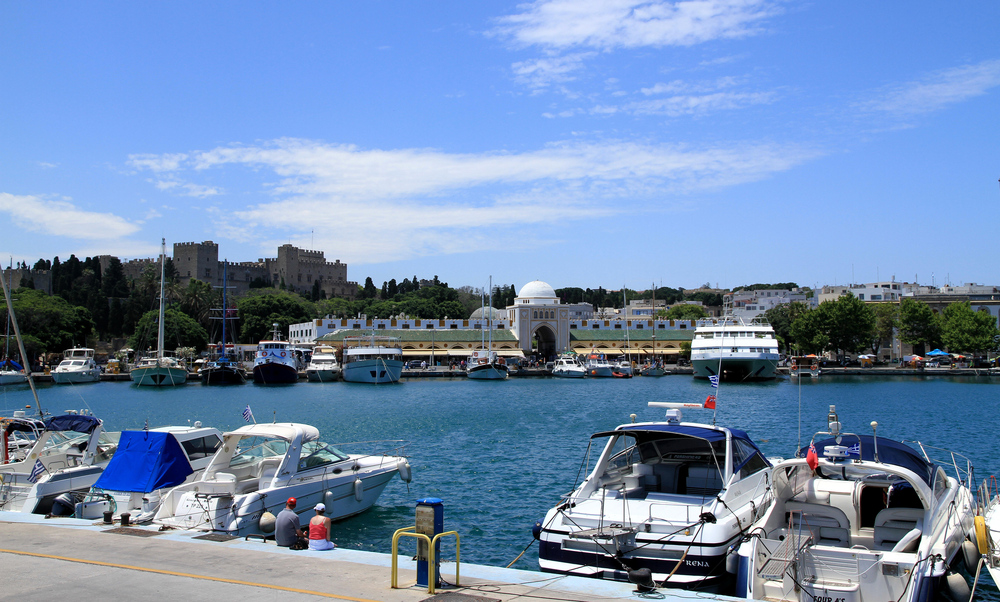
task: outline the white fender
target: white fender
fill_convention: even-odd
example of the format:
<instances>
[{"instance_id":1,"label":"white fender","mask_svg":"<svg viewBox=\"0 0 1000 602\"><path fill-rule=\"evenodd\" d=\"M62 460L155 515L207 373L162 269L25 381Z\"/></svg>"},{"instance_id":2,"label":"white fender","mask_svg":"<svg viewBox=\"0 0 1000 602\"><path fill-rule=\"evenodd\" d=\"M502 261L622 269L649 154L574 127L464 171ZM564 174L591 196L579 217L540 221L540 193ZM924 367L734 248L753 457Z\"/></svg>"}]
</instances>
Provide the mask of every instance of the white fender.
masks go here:
<instances>
[{"instance_id":1,"label":"white fender","mask_svg":"<svg viewBox=\"0 0 1000 602\"><path fill-rule=\"evenodd\" d=\"M265 511L262 515L259 521L259 527L260 531L266 534L274 533L276 517L268 511Z\"/></svg>"},{"instance_id":2,"label":"white fender","mask_svg":"<svg viewBox=\"0 0 1000 602\"><path fill-rule=\"evenodd\" d=\"M411 466L406 459L402 459L397 462L398 473L402 481L409 483L412 478L412 473Z\"/></svg>"},{"instance_id":3,"label":"white fender","mask_svg":"<svg viewBox=\"0 0 1000 602\"><path fill-rule=\"evenodd\" d=\"M977 547L972 541L964 540L961 548L966 569L970 574L974 574L980 558Z\"/></svg>"},{"instance_id":4,"label":"white fender","mask_svg":"<svg viewBox=\"0 0 1000 602\"><path fill-rule=\"evenodd\" d=\"M364 492L364 486L362 481L360 478L356 478L354 482L354 494L357 501L362 501Z\"/></svg>"},{"instance_id":5,"label":"white fender","mask_svg":"<svg viewBox=\"0 0 1000 602\"><path fill-rule=\"evenodd\" d=\"M948 593L952 600L959 601L965 601L970 599L971 595L971 590L964 576L959 573L949 571L946 576L945 584Z\"/></svg>"}]
</instances>

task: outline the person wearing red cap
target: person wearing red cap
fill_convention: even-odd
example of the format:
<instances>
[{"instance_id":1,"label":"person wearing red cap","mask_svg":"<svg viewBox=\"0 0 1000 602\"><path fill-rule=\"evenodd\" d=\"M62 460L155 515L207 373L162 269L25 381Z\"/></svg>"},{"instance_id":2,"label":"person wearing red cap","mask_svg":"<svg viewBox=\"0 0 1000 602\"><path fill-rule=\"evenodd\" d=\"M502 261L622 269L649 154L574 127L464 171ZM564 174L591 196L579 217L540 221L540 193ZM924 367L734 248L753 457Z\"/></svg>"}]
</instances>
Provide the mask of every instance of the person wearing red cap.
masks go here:
<instances>
[{"instance_id":1,"label":"person wearing red cap","mask_svg":"<svg viewBox=\"0 0 1000 602\"><path fill-rule=\"evenodd\" d=\"M304 549L308 544L305 532L301 528L299 518L295 511L297 501L293 496L287 499L285 508L278 515L275 520L275 538L278 546L289 547L294 547Z\"/></svg>"}]
</instances>

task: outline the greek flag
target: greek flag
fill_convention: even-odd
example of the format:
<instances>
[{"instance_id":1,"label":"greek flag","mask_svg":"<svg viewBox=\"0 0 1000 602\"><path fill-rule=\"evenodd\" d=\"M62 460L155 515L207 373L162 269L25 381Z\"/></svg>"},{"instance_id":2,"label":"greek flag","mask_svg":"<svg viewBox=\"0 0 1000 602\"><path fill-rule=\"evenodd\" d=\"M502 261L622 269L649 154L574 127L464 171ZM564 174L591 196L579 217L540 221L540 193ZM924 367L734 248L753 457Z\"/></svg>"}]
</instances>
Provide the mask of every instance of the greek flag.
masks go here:
<instances>
[{"instance_id":1,"label":"greek flag","mask_svg":"<svg viewBox=\"0 0 1000 602\"><path fill-rule=\"evenodd\" d=\"M712 387L714 388L718 388L719 384L719 376L717 375L710 375L709 378Z\"/></svg>"},{"instance_id":2,"label":"greek flag","mask_svg":"<svg viewBox=\"0 0 1000 602\"><path fill-rule=\"evenodd\" d=\"M32 483L37 483L38 479L45 471L45 466L37 459L28 477L28 481Z\"/></svg>"},{"instance_id":3,"label":"greek flag","mask_svg":"<svg viewBox=\"0 0 1000 602\"><path fill-rule=\"evenodd\" d=\"M253 421L253 415L251 409L249 405L247 405L244 410L242 414L245 421L249 423L249 422Z\"/></svg>"}]
</instances>

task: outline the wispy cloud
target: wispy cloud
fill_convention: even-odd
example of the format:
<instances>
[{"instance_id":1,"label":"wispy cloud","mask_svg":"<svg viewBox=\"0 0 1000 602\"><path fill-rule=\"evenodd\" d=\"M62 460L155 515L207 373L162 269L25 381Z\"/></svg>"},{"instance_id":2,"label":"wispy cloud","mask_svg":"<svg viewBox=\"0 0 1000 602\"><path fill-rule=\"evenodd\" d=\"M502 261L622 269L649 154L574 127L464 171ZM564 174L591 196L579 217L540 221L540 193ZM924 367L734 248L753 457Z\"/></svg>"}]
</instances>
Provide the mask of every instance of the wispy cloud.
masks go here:
<instances>
[{"instance_id":1,"label":"wispy cloud","mask_svg":"<svg viewBox=\"0 0 1000 602\"><path fill-rule=\"evenodd\" d=\"M573 73L582 68L584 60L589 58L597 53L587 52L585 53L576 53L560 56L543 57L515 63L511 67L516 80L530 88L538 90L556 83L565 83L574 79Z\"/></svg>"},{"instance_id":2,"label":"wispy cloud","mask_svg":"<svg viewBox=\"0 0 1000 602\"><path fill-rule=\"evenodd\" d=\"M934 72L919 80L889 87L881 91L875 98L860 105L863 110L883 112L901 117L913 116L932 112L986 93L1000 84L1000 60L994 59L971 65L961 66Z\"/></svg>"},{"instance_id":3,"label":"wispy cloud","mask_svg":"<svg viewBox=\"0 0 1000 602\"><path fill-rule=\"evenodd\" d=\"M127 164L135 169L142 170L149 170L155 172L164 172L175 171L183 161L187 159L186 154L163 154L159 155L151 154L133 154L128 157Z\"/></svg>"},{"instance_id":4,"label":"wispy cloud","mask_svg":"<svg viewBox=\"0 0 1000 602\"><path fill-rule=\"evenodd\" d=\"M742 84L741 79L734 77L723 77L710 81L688 82L681 80L658 83L639 91L646 99L623 103L619 105L599 105L590 109L589 113L595 115L611 115L621 113L636 115L663 115L673 117L684 115L701 115L720 110L734 110L750 106L773 103L778 97L777 93L772 91L737 91L731 89Z\"/></svg>"},{"instance_id":5,"label":"wispy cloud","mask_svg":"<svg viewBox=\"0 0 1000 602\"><path fill-rule=\"evenodd\" d=\"M537 0L524 6L521 12L501 18L495 33L510 39L520 46L535 46L553 49L584 47L602 50L643 47L688 46L720 38L738 38L756 34L763 30L763 21L780 10L776 3L768 0L692 0L676 2L664 0Z\"/></svg>"},{"instance_id":6,"label":"wispy cloud","mask_svg":"<svg viewBox=\"0 0 1000 602\"><path fill-rule=\"evenodd\" d=\"M308 243L315 229L318 247L338 249L338 256L348 261L370 263L411 256L451 253L477 239L499 248L518 240L529 226L612 215L624 203L639 214L669 207L672 195L760 179L818 156L817 151L792 144L737 144L727 147L693 148L611 141L604 143L557 143L538 150L521 153L451 154L432 149L367 150L348 145L331 145L308 140L282 139L264 145L223 147L191 154L177 166L192 178L205 171L237 165L276 173L279 181L260 191L265 200L217 220L220 233L239 240L256 240L267 246L274 240Z\"/></svg>"},{"instance_id":7,"label":"wispy cloud","mask_svg":"<svg viewBox=\"0 0 1000 602\"><path fill-rule=\"evenodd\" d=\"M38 161L37 164L40 167L44 169L51 169L55 168L59 165L57 164L48 162Z\"/></svg>"},{"instance_id":8,"label":"wispy cloud","mask_svg":"<svg viewBox=\"0 0 1000 602\"><path fill-rule=\"evenodd\" d=\"M94 240L111 239L127 236L139 230L139 226L111 213L92 212L80 209L68 201L46 199L31 195L21 196L0 192L0 212L6 212L17 226L38 233L75 239L90 239Z\"/></svg>"},{"instance_id":9,"label":"wispy cloud","mask_svg":"<svg viewBox=\"0 0 1000 602\"><path fill-rule=\"evenodd\" d=\"M164 191L172 191L185 196L190 196L200 198L204 198L221 194L221 192L218 188L179 181L180 180L165 179L167 180L157 180L154 182L157 189ZM176 170L179 166L179 163L172 168ZM165 171L161 169L158 171Z\"/></svg>"}]
</instances>

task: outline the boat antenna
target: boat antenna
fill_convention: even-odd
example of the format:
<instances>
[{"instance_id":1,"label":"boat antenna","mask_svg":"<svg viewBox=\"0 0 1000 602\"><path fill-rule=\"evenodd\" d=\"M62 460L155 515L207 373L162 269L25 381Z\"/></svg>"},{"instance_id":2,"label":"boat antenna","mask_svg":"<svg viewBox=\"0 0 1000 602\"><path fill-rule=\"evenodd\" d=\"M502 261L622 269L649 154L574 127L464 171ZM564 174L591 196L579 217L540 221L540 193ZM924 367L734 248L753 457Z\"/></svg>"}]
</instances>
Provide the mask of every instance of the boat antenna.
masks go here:
<instances>
[{"instance_id":1,"label":"boat antenna","mask_svg":"<svg viewBox=\"0 0 1000 602\"><path fill-rule=\"evenodd\" d=\"M879 462L877 442L877 432L878 422L873 420L870 424L873 431L874 458L874 462Z\"/></svg>"},{"instance_id":2,"label":"boat antenna","mask_svg":"<svg viewBox=\"0 0 1000 602\"><path fill-rule=\"evenodd\" d=\"M17 321L16 316L13 310L9 287L6 280L0 275L0 286L2 286L5 299L8 311L18 344L22 362L24 362L24 370L35 401L37 411L40 418L44 417L40 404L36 388L33 380L28 357L25 350ZM13 273L11 267L10 276L12 278Z\"/></svg>"}]
</instances>

